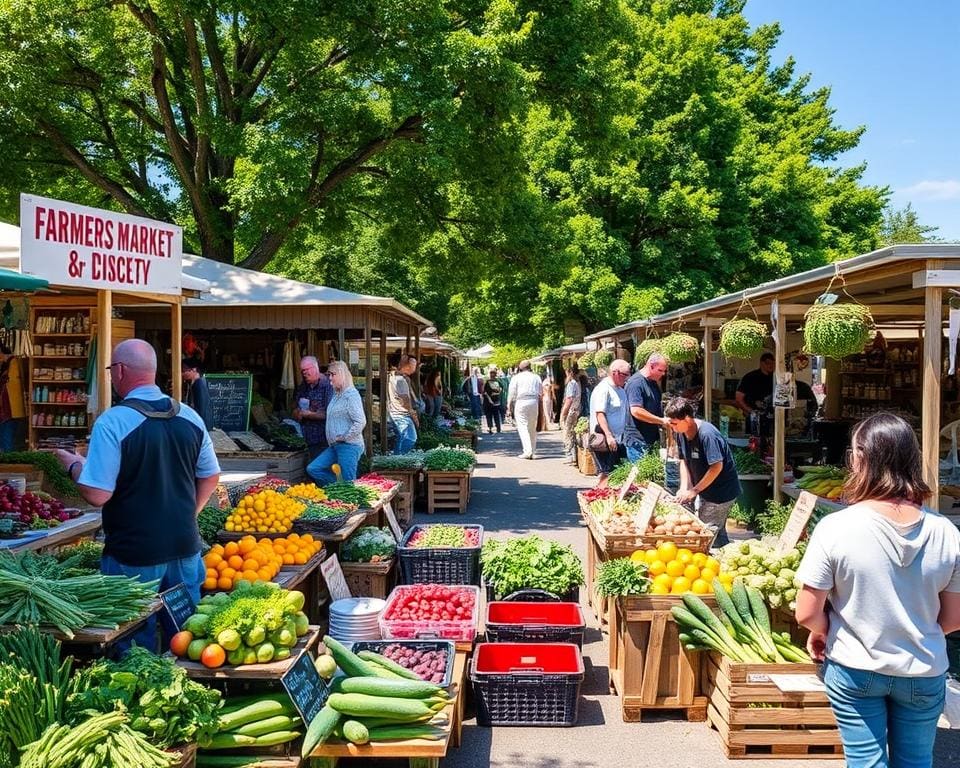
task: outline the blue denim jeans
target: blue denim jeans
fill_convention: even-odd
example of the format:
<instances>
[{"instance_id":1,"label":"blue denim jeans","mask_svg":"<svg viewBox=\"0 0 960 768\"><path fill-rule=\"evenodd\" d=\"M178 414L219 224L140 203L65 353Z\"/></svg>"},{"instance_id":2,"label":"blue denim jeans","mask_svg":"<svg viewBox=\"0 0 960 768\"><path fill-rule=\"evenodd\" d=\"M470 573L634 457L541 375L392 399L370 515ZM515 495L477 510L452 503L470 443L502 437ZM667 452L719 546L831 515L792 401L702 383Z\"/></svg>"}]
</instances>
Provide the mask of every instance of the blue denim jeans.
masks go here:
<instances>
[{"instance_id":1,"label":"blue denim jeans","mask_svg":"<svg viewBox=\"0 0 960 768\"><path fill-rule=\"evenodd\" d=\"M416 444L418 435L416 428L411 417L407 415L399 415L391 414L390 419L397 433L397 438L394 450L394 454L405 454L411 451Z\"/></svg>"},{"instance_id":2,"label":"blue denim jeans","mask_svg":"<svg viewBox=\"0 0 960 768\"><path fill-rule=\"evenodd\" d=\"M163 591L183 582L195 604L200 600L200 590L206 574L206 569L200 553L191 556L148 566L137 566L122 564L111 556L103 555L101 562L101 572L106 575L123 575L138 578L142 581L160 580L159 591ZM148 620L144 626L129 637L117 643L114 649L119 653L124 652L133 642L153 652L157 652L156 633L156 615ZM176 630L165 611L161 608L160 615L165 636L169 638Z\"/></svg>"},{"instance_id":3,"label":"blue denim jeans","mask_svg":"<svg viewBox=\"0 0 960 768\"><path fill-rule=\"evenodd\" d=\"M633 463L644 457L649 451L649 446L641 440L637 442L626 446L626 455L629 462Z\"/></svg>"},{"instance_id":4,"label":"blue denim jeans","mask_svg":"<svg viewBox=\"0 0 960 768\"><path fill-rule=\"evenodd\" d=\"M902 677L853 669L828 660L824 664L824 680L832 707L838 723L848 768L931 768L938 719L943 709L945 697L945 675L930 677Z\"/></svg>"},{"instance_id":5,"label":"blue denim jeans","mask_svg":"<svg viewBox=\"0 0 960 768\"><path fill-rule=\"evenodd\" d=\"M481 397L478 395L471 395L469 395L471 415L473 419L478 421L481 419L483 414Z\"/></svg>"},{"instance_id":6,"label":"blue denim jeans","mask_svg":"<svg viewBox=\"0 0 960 768\"><path fill-rule=\"evenodd\" d=\"M330 469L336 462L340 467L342 481L352 481L356 479L359 459L364 452L363 446L352 443L341 442L328 446L307 466L306 470L309 476L322 486L337 481L336 475Z\"/></svg>"}]
</instances>

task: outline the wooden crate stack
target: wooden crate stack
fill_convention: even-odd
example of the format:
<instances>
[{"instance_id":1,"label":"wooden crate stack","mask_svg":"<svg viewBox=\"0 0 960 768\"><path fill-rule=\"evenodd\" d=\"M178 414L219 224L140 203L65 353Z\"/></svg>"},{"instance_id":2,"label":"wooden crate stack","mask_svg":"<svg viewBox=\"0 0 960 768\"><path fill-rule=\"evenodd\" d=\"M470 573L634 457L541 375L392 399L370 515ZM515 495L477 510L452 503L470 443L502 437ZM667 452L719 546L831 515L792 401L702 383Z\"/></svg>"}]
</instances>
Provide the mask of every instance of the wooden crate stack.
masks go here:
<instances>
[{"instance_id":1,"label":"wooden crate stack","mask_svg":"<svg viewBox=\"0 0 960 768\"><path fill-rule=\"evenodd\" d=\"M618 598L613 604L610 629L609 660L609 679L611 691L619 695L622 717L625 722L639 722L644 712L668 710L679 711L687 721L706 721L708 698L703 694L701 652L687 651L680 642L678 628L669 609L682 603L680 596L661 596L643 595ZM704 595L703 599L712 609L717 602L712 596Z\"/></svg>"},{"instance_id":2,"label":"wooden crate stack","mask_svg":"<svg viewBox=\"0 0 960 768\"><path fill-rule=\"evenodd\" d=\"M473 469L465 471L430 471L426 472L427 480L427 513L432 514L438 510L450 510L464 513L469 502Z\"/></svg>"},{"instance_id":3,"label":"wooden crate stack","mask_svg":"<svg viewBox=\"0 0 960 768\"><path fill-rule=\"evenodd\" d=\"M749 664L735 663L717 653L704 653L704 685L708 700L707 714L710 724L719 732L728 758L843 758L843 750L835 718L825 692L783 692L770 679L769 675L817 675L817 664Z\"/></svg>"}]
</instances>

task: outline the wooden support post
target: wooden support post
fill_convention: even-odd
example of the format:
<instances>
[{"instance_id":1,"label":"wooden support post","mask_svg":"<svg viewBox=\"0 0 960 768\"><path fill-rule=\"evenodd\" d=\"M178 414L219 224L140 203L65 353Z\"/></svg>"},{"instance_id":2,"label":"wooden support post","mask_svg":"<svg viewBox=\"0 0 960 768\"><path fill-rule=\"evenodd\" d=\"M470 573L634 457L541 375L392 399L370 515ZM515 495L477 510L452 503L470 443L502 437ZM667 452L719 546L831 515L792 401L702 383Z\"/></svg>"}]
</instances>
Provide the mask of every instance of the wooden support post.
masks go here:
<instances>
[{"instance_id":1,"label":"wooden support post","mask_svg":"<svg viewBox=\"0 0 960 768\"><path fill-rule=\"evenodd\" d=\"M366 426L364 432L365 449L368 457L372 455L372 392L373 388L372 371L371 319L369 310L364 311L364 334L365 368L364 409L366 420Z\"/></svg>"},{"instance_id":2,"label":"wooden support post","mask_svg":"<svg viewBox=\"0 0 960 768\"><path fill-rule=\"evenodd\" d=\"M182 306L179 301L170 307L171 317L171 396L178 401L182 400L183 383L182 378Z\"/></svg>"},{"instance_id":3,"label":"wooden support post","mask_svg":"<svg viewBox=\"0 0 960 768\"><path fill-rule=\"evenodd\" d=\"M714 372L712 353L712 329L705 327L703 335L704 356L703 359L703 380L704 384L703 393L703 420L712 421L712 395Z\"/></svg>"},{"instance_id":4,"label":"wooden support post","mask_svg":"<svg viewBox=\"0 0 960 768\"><path fill-rule=\"evenodd\" d=\"M98 389L98 415L103 413L111 406L112 394L111 380L106 368L111 362L113 344L112 343L112 292L108 290L102 290L97 293L98 356L99 366L98 375L102 384Z\"/></svg>"},{"instance_id":5,"label":"wooden support post","mask_svg":"<svg viewBox=\"0 0 960 768\"><path fill-rule=\"evenodd\" d=\"M338 329L338 340L337 359L344 362L349 366L349 356L346 351L345 346L345 331L342 327Z\"/></svg>"},{"instance_id":6,"label":"wooden support post","mask_svg":"<svg viewBox=\"0 0 960 768\"><path fill-rule=\"evenodd\" d=\"M379 375L380 383L379 400L380 404L379 411L381 450L386 455L389 446L388 439L387 414L388 410L388 375L387 352L387 336L385 328L381 328L379 343Z\"/></svg>"},{"instance_id":7,"label":"wooden support post","mask_svg":"<svg viewBox=\"0 0 960 768\"><path fill-rule=\"evenodd\" d=\"M924 287L925 311L923 346L922 420L921 426L923 477L932 492L928 505L935 510L939 510L939 471L940 415L941 402L940 379L942 364L942 298L943 288L939 286ZM929 260L927 264L927 271L942 268L941 260Z\"/></svg>"},{"instance_id":8,"label":"wooden support post","mask_svg":"<svg viewBox=\"0 0 960 768\"><path fill-rule=\"evenodd\" d=\"M780 502L782 489L785 463L785 408L774 408L774 455L773 478L773 497L776 502ZM785 371L785 338L786 318L779 315L779 301L775 298L771 305L771 316L775 345L775 383Z\"/></svg>"},{"instance_id":9,"label":"wooden support post","mask_svg":"<svg viewBox=\"0 0 960 768\"><path fill-rule=\"evenodd\" d=\"M420 377L421 367L420 330L419 325L415 329L415 339L414 356L418 364L418 368L411 380L414 392L418 398L421 394L421 375Z\"/></svg>"}]
</instances>

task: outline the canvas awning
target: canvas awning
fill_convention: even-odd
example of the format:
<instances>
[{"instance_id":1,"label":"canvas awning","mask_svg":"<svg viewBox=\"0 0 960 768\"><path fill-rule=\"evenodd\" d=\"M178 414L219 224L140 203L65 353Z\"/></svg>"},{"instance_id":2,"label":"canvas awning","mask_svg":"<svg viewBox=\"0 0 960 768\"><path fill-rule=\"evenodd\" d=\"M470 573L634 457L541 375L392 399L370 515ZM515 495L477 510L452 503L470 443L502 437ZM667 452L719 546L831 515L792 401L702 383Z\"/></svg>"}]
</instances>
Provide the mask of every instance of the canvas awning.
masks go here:
<instances>
[{"instance_id":1,"label":"canvas awning","mask_svg":"<svg viewBox=\"0 0 960 768\"><path fill-rule=\"evenodd\" d=\"M23 274L13 270L0 267L0 291L16 291L31 292L47 288L49 284L47 280Z\"/></svg>"}]
</instances>

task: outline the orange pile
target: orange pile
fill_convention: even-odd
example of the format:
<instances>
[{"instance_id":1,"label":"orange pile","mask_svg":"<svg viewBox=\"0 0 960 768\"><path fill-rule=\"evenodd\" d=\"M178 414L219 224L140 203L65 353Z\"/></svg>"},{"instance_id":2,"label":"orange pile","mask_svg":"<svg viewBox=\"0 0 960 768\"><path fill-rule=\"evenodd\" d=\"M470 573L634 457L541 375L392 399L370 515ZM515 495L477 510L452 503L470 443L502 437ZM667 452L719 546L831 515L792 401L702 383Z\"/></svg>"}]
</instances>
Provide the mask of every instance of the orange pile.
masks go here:
<instances>
[{"instance_id":1,"label":"orange pile","mask_svg":"<svg viewBox=\"0 0 960 768\"><path fill-rule=\"evenodd\" d=\"M284 565L303 565L315 554L323 548L323 542L314 540L311 534L300 535L293 533L284 538L274 539L272 543L274 554L280 556Z\"/></svg>"},{"instance_id":2,"label":"orange pile","mask_svg":"<svg viewBox=\"0 0 960 768\"><path fill-rule=\"evenodd\" d=\"M655 549L635 551L630 557L635 561L645 563L651 580L650 593L655 595L678 594L689 592L696 594L712 594L712 580L718 577L725 586L732 582L732 576L726 573L721 573L719 561L702 553L695 553L685 548L678 548L674 542L663 542Z\"/></svg>"},{"instance_id":3,"label":"orange pile","mask_svg":"<svg viewBox=\"0 0 960 768\"><path fill-rule=\"evenodd\" d=\"M222 545L217 543L202 557L207 571L203 586L205 590L232 590L241 579L252 582L273 580L283 565L302 565L324 546L321 542L315 541L310 534L302 535L292 534L288 537L271 540L266 538L258 540L252 535Z\"/></svg>"}]
</instances>

